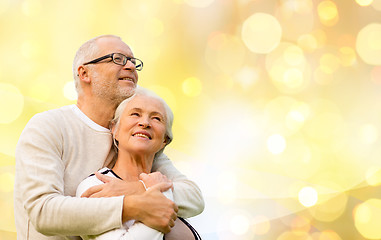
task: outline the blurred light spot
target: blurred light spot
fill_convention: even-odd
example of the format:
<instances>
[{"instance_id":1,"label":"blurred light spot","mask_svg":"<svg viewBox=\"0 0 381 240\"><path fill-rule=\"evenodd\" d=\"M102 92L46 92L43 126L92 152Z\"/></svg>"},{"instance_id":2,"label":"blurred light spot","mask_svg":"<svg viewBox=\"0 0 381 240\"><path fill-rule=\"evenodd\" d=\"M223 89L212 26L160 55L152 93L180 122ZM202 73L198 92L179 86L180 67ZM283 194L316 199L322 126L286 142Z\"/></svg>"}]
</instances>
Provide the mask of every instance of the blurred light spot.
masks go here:
<instances>
[{"instance_id":1,"label":"blurred light spot","mask_svg":"<svg viewBox=\"0 0 381 240\"><path fill-rule=\"evenodd\" d=\"M267 147L270 152L275 155L280 154L286 149L286 141L284 137L278 134L273 134L275 135L271 135L267 140Z\"/></svg>"},{"instance_id":2,"label":"blurred light spot","mask_svg":"<svg viewBox=\"0 0 381 240\"><path fill-rule=\"evenodd\" d=\"M214 33L209 36L208 41L208 47L206 48L205 55L206 60L211 67L213 67L216 72L222 72L227 74L231 74L239 70L243 66L246 49L241 40L233 35L228 35L221 33Z\"/></svg>"},{"instance_id":3,"label":"blurred light spot","mask_svg":"<svg viewBox=\"0 0 381 240\"><path fill-rule=\"evenodd\" d=\"M5 12L8 10L10 4L10 0L4 0L0 1L0 14L4 13Z\"/></svg>"},{"instance_id":4,"label":"blurred light spot","mask_svg":"<svg viewBox=\"0 0 381 240\"><path fill-rule=\"evenodd\" d=\"M367 124L360 127L359 133L361 141L366 144L371 144L377 141L378 137L378 130L376 126L369 124Z\"/></svg>"},{"instance_id":5,"label":"blurred light spot","mask_svg":"<svg viewBox=\"0 0 381 240\"><path fill-rule=\"evenodd\" d=\"M173 112L176 112L177 107L177 103L176 99L174 95L168 88L158 85L149 85L147 88L154 92L158 95L163 98L170 107Z\"/></svg>"},{"instance_id":6,"label":"blurred light spot","mask_svg":"<svg viewBox=\"0 0 381 240\"><path fill-rule=\"evenodd\" d=\"M255 13L245 20L242 27L242 39L245 44L252 52L257 53L268 53L275 49L279 45L281 38L282 34L282 30L280 25L276 18L271 15L263 13Z\"/></svg>"},{"instance_id":7,"label":"blurred light spot","mask_svg":"<svg viewBox=\"0 0 381 240\"><path fill-rule=\"evenodd\" d=\"M303 113L297 110L292 110L287 114L286 119L286 126L291 130L298 130L304 123L306 119Z\"/></svg>"},{"instance_id":8,"label":"blurred light spot","mask_svg":"<svg viewBox=\"0 0 381 240\"><path fill-rule=\"evenodd\" d=\"M370 167L366 172L366 180L369 185L373 186L377 186L381 184L381 168L379 167Z\"/></svg>"},{"instance_id":9,"label":"blurred light spot","mask_svg":"<svg viewBox=\"0 0 381 240\"><path fill-rule=\"evenodd\" d=\"M288 43L281 43L277 48L266 56L266 68L271 78L273 84L281 91L287 93L295 93L300 92L308 86L309 82L306 78L309 74L309 67L305 59L303 51L295 45Z\"/></svg>"},{"instance_id":10,"label":"blurred light spot","mask_svg":"<svg viewBox=\"0 0 381 240\"><path fill-rule=\"evenodd\" d=\"M3 173L1 174L0 175L0 191L3 192L12 192L13 190L14 184L14 180L15 178L13 174L9 173Z\"/></svg>"},{"instance_id":11,"label":"blurred light spot","mask_svg":"<svg viewBox=\"0 0 381 240\"><path fill-rule=\"evenodd\" d=\"M356 62L356 54L354 49L349 47L343 47L339 49L340 55L340 61L343 66L353 66Z\"/></svg>"},{"instance_id":12,"label":"blurred light spot","mask_svg":"<svg viewBox=\"0 0 381 240\"><path fill-rule=\"evenodd\" d=\"M309 209L309 210L314 218L319 221L326 222L332 222L339 218L345 212L348 200L348 196L344 193L340 193L334 196L329 196L328 195L329 199L324 201L322 198L321 201L318 205L313 208Z\"/></svg>"},{"instance_id":13,"label":"blurred light spot","mask_svg":"<svg viewBox=\"0 0 381 240\"><path fill-rule=\"evenodd\" d=\"M69 81L71 82L67 82L64 86L63 90L63 94L65 98L71 101L76 100L78 95L77 94L75 87L74 81Z\"/></svg>"},{"instance_id":14,"label":"blurred light spot","mask_svg":"<svg viewBox=\"0 0 381 240\"><path fill-rule=\"evenodd\" d=\"M375 83L381 85L381 66L377 66L373 68L371 72L371 80Z\"/></svg>"},{"instance_id":15,"label":"blurred light spot","mask_svg":"<svg viewBox=\"0 0 381 240\"><path fill-rule=\"evenodd\" d=\"M18 118L21 114L23 110L24 106L24 98L22 94L20 92L18 88L17 88L13 85L5 83L0 83L0 102L3 104L0 104L0 113L1 111L0 120L0 124L8 124L12 122Z\"/></svg>"},{"instance_id":16,"label":"blurred light spot","mask_svg":"<svg viewBox=\"0 0 381 240\"><path fill-rule=\"evenodd\" d=\"M283 232L276 240L315 240L311 238L308 233L302 232L295 232L285 231L287 232Z\"/></svg>"},{"instance_id":17,"label":"blurred light spot","mask_svg":"<svg viewBox=\"0 0 381 240\"><path fill-rule=\"evenodd\" d=\"M255 225L254 231L256 235L263 235L269 232L271 226L268 217L262 215L258 215L253 218L253 221Z\"/></svg>"},{"instance_id":18,"label":"blurred light spot","mask_svg":"<svg viewBox=\"0 0 381 240\"><path fill-rule=\"evenodd\" d=\"M338 69L339 65L339 60L335 55L327 53L328 54L324 54L320 59L320 67L322 71L328 74L332 74L333 73Z\"/></svg>"},{"instance_id":19,"label":"blurred light spot","mask_svg":"<svg viewBox=\"0 0 381 240\"><path fill-rule=\"evenodd\" d=\"M41 1L39 0L25 0L22 4L22 11L25 15L30 17L34 16L38 16L41 12L42 10Z\"/></svg>"},{"instance_id":20,"label":"blurred light spot","mask_svg":"<svg viewBox=\"0 0 381 240\"><path fill-rule=\"evenodd\" d=\"M319 235L319 238L316 240L342 240L342 239L337 233L332 230L326 230L322 231Z\"/></svg>"},{"instance_id":21,"label":"blurred light spot","mask_svg":"<svg viewBox=\"0 0 381 240\"><path fill-rule=\"evenodd\" d=\"M310 187L304 187L299 191L298 196L299 201L303 206L308 207L314 206L317 202L318 200L318 194L316 190L314 188Z\"/></svg>"},{"instance_id":22,"label":"blurred light spot","mask_svg":"<svg viewBox=\"0 0 381 240\"><path fill-rule=\"evenodd\" d=\"M246 89L252 86L256 83L257 83L259 77L258 70L250 67L248 66L246 66L242 68L237 72L236 77L237 80L244 89Z\"/></svg>"},{"instance_id":23,"label":"blurred light spot","mask_svg":"<svg viewBox=\"0 0 381 240\"><path fill-rule=\"evenodd\" d=\"M354 220L356 229L358 230L363 237L371 239L381 239L381 229L379 225L381 221L381 199L369 199L355 207L354 212Z\"/></svg>"},{"instance_id":24,"label":"blurred light spot","mask_svg":"<svg viewBox=\"0 0 381 240\"><path fill-rule=\"evenodd\" d=\"M328 0L327 0L320 2L318 6L318 13L321 23L327 26L332 26L336 24L338 20L338 12L336 4L332 1Z\"/></svg>"},{"instance_id":25,"label":"blurred light spot","mask_svg":"<svg viewBox=\"0 0 381 240\"><path fill-rule=\"evenodd\" d=\"M311 227L310 222L310 220L305 217L301 216L295 216L291 222L291 228L293 232L298 232L296 233L304 232L308 233Z\"/></svg>"},{"instance_id":26,"label":"blurred light spot","mask_svg":"<svg viewBox=\"0 0 381 240\"><path fill-rule=\"evenodd\" d=\"M192 7L203 8L207 7L213 3L215 1L213 0L184 0L185 3Z\"/></svg>"},{"instance_id":27,"label":"blurred light spot","mask_svg":"<svg viewBox=\"0 0 381 240\"><path fill-rule=\"evenodd\" d=\"M324 72L321 67L318 67L314 72L314 80L319 84L323 85L327 85L333 82L334 82L333 75L329 73L326 72L326 68Z\"/></svg>"},{"instance_id":28,"label":"blurred light spot","mask_svg":"<svg viewBox=\"0 0 381 240\"><path fill-rule=\"evenodd\" d=\"M327 36L326 32L321 29L318 29L316 30L312 33L316 40L317 40L318 48L323 47L326 45L327 40Z\"/></svg>"},{"instance_id":29,"label":"blurred light spot","mask_svg":"<svg viewBox=\"0 0 381 240\"><path fill-rule=\"evenodd\" d=\"M287 63L292 66L297 66L304 62L304 55L302 49L299 48L299 47L292 45L285 50L283 55L286 63Z\"/></svg>"},{"instance_id":30,"label":"blurred light spot","mask_svg":"<svg viewBox=\"0 0 381 240\"><path fill-rule=\"evenodd\" d=\"M236 192L237 178L235 174L234 173L226 172L221 172L218 176L219 189L218 196L220 202L227 204L233 202L236 198Z\"/></svg>"},{"instance_id":31,"label":"blurred light spot","mask_svg":"<svg viewBox=\"0 0 381 240\"><path fill-rule=\"evenodd\" d=\"M313 35L309 34L305 34L300 36L297 41L298 45L304 50L308 52L312 52L316 50L317 46L317 41L315 37Z\"/></svg>"},{"instance_id":32,"label":"blurred light spot","mask_svg":"<svg viewBox=\"0 0 381 240\"><path fill-rule=\"evenodd\" d=\"M357 4L359 4L361 6L368 6L372 4L373 0L355 0Z\"/></svg>"},{"instance_id":33,"label":"blurred light spot","mask_svg":"<svg viewBox=\"0 0 381 240\"><path fill-rule=\"evenodd\" d=\"M184 94L191 97L196 97L201 94L202 88L202 84L200 80L194 77L189 77L191 78L188 78L183 82L182 87Z\"/></svg>"},{"instance_id":34,"label":"blurred light spot","mask_svg":"<svg viewBox=\"0 0 381 240\"><path fill-rule=\"evenodd\" d=\"M40 51L39 47L36 43L29 41L25 41L21 46L21 53L26 59L30 59L37 56L38 55Z\"/></svg>"},{"instance_id":35,"label":"blurred light spot","mask_svg":"<svg viewBox=\"0 0 381 240\"><path fill-rule=\"evenodd\" d=\"M237 235L242 235L246 234L249 229L250 225L250 221L249 221L248 217L247 217L243 215L235 215L230 221L230 228L233 233Z\"/></svg>"},{"instance_id":36,"label":"blurred light spot","mask_svg":"<svg viewBox=\"0 0 381 240\"><path fill-rule=\"evenodd\" d=\"M302 72L299 69L293 68L286 70L283 77L285 85L289 86L287 87L292 89L294 88L298 88L303 85L304 79L303 81L303 76Z\"/></svg>"},{"instance_id":37,"label":"blurred light spot","mask_svg":"<svg viewBox=\"0 0 381 240\"><path fill-rule=\"evenodd\" d=\"M372 7L378 11L381 11L381 0L374 0L372 3Z\"/></svg>"},{"instance_id":38,"label":"blurred light spot","mask_svg":"<svg viewBox=\"0 0 381 240\"><path fill-rule=\"evenodd\" d=\"M356 45L356 49L359 55L367 64L376 65L381 65L381 57L380 59L381 51L381 24L375 23L371 23L366 26L362 29L360 31L357 36Z\"/></svg>"},{"instance_id":39,"label":"blurred light spot","mask_svg":"<svg viewBox=\"0 0 381 240\"><path fill-rule=\"evenodd\" d=\"M154 37L158 37L163 33L164 29L163 22L160 20L156 18L150 18L145 22L144 27L143 29L148 32Z\"/></svg>"},{"instance_id":40,"label":"blurred light spot","mask_svg":"<svg viewBox=\"0 0 381 240\"><path fill-rule=\"evenodd\" d=\"M313 8L313 4L311 0L281 0L283 8L296 13L303 14L310 14Z\"/></svg>"}]
</instances>

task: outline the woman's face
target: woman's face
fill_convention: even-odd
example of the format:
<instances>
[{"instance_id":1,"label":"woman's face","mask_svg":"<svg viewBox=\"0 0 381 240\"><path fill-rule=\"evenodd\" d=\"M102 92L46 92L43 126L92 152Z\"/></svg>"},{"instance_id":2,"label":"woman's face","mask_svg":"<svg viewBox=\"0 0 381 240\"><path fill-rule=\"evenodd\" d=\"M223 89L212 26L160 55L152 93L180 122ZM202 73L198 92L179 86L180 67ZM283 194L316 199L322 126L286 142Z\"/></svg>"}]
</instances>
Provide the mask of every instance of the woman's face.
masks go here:
<instances>
[{"instance_id":1,"label":"woman's face","mask_svg":"<svg viewBox=\"0 0 381 240\"><path fill-rule=\"evenodd\" d=\"M165 138L166 126L165 110L163 104L157 99L147 96L136 96L128 102L122 115L120 121L115 137L119 142L119 150L125 150L130 153L145 154L155 154L165 146L166 142Z\"/></svg>"}]
</instances>

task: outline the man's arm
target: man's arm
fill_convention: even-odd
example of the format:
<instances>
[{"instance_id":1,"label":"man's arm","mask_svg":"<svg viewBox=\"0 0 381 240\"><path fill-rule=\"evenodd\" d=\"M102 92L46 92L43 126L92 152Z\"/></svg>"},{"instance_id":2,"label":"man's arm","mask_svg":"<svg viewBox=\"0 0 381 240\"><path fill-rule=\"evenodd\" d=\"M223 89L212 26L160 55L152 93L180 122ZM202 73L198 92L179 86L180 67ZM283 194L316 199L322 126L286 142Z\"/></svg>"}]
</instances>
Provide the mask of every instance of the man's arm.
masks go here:
<instances>
[{"instance_id":1,"label":"man's arm","mask_svg":"<svg viewBox=\"0 0 381 240\"><path fill-rule=\"evenodd\" d=\"M159 156L155 157L154 162L152 168L152 172L158 171L167 176L167 178L173 182L174 188L173 194L174 198L174 202L178 205L178 216L185 218L192 217L201 213L204 209L204 201L201 192L199 188L194 182L190 180L183 174L175 168L171 160L164 154L160 154Z\"/></svg>"},{"instance_id":2,"label":"man's arm","mask_svg":"<svg viewBox=\"0 0 381 240\"><path fill-rule=\"evenodd\" d=\"M63 154L62 142L58 141L62 136L54 118L46 115L34 116L27 125L22 134L19 141L16 152L16 169L15 202L21 210L15 214L25 214L24 208L31 222L38 232L48 235L71 235L94 234L100 233L115 228L120 227L122 223L121 216L123 205L123 196L111 198L87 199L82 199L68 196L64 196L64 179L65 165L61 158ZM111 216L107 219L99 219L99 212L106 212Z\"/></svg>"}]
</instances>

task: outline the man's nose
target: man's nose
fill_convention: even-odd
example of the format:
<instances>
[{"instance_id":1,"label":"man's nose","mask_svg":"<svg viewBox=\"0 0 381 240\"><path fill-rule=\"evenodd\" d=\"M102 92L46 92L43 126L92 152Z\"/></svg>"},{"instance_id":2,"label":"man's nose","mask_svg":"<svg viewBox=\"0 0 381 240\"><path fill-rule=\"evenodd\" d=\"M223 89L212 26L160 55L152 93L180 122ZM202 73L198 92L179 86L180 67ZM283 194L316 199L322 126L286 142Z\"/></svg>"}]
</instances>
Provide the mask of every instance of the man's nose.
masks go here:
<instances>
[{"instance_id":1,"label":"man's nose","mask_svg":"<svg viewBox=\"0 0 381 240\"><path fill-rule=\"evenodd\" d=\"M136 69L135 63L134 65L133 62L131 60L127 60L126 64L124 65L124 69L126 70L130 70L135 71Z\"/></svg>"}]
</instances>

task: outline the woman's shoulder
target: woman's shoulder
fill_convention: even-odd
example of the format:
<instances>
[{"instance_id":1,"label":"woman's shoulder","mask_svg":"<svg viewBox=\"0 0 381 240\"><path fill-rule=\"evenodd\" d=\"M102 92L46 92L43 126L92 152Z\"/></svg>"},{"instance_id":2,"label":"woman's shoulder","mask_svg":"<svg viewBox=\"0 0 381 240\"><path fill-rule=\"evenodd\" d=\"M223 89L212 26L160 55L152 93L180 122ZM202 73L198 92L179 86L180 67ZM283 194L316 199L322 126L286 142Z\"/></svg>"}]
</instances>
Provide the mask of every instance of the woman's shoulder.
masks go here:
<instances>
[{"instance_id":1,"label":"woman's shoulder","mask_svg":"<svg viewBox=\"0 0 381 240\"><path fill-rule=\"evenodd\" d=\"M94 173L85 178L79 185L78 185L76 193L76 196L79 197L88 189L93 186L94 186L102 184L104 183L96 177ZM108 173L112 170L106 167L99 170L97 171L103 174L109 175Z\"/></svg>"}]
</instances>

